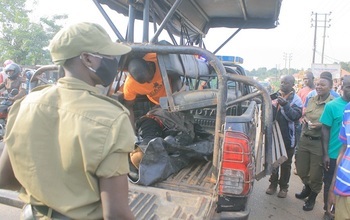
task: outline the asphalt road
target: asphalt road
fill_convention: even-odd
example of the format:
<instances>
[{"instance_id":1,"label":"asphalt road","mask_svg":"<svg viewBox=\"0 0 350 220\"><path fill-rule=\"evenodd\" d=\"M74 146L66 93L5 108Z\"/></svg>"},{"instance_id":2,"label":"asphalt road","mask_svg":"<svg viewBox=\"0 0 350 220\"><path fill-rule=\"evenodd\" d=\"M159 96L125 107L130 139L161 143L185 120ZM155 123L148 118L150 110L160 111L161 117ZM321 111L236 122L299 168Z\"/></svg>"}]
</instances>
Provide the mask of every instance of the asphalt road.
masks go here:
<instances>
[{"instance_id":1,"label":"asphalt road","mask_svg":"<svg viewBox=\"0 0 350 220\"><path fill-rule=\"evenodd\" d=\"M322 220L324 212L322 206L323 208L323 192L321 192L317 198L315 207L313 211L306 212L302 210L304 202L295 198L294 194L302 189L302 184L298 176L291 174L290 187L287 198L278 198L277 193L274 195L267 195L265 192L269 184L268 177L266 177L261 180L254 183L254 188L251 196L249 202L249 206L251 210L250 220ZM19 219L20 213L20 209L0 204L0 220L15 220ZM0 154L2 151L2 143L0 143Z\"/></svg>"},{"instance_id":2,"label":"asphalt road","mask_svg":"<svg viewBox=\"0 0 350 220\"><path fill-rule=\"evenodd\" d=\"M302 184L300 178L292 173L291 175L289 191L287 197L287 198L277 198L277 192L273 195L267 195L265 192L269 185L268 176L259 181L256 181L255 183L253 192L249 202L251 210L250 220L313 220L322 220L324 215L323 206L323 191L318 195L314 209L314 210L307 212L302 209L304 201L295 198L294 194L302 190Z\"/></svg>"}]
</instances>

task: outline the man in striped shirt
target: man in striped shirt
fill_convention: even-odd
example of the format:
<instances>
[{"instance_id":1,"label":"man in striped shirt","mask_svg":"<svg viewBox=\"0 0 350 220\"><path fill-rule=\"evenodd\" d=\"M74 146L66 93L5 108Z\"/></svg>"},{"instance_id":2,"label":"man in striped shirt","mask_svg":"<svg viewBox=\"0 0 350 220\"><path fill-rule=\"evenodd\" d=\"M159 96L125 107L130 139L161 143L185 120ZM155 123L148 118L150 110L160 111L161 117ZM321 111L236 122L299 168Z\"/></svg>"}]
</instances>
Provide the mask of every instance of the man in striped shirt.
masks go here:
<instances>
[{"instance_id":1,"label":"man in striped shirt","mask_svg":"<svg viewBox=\"0 0 350 220\"><path fill-rule=\"evenodd\" d=\"M350 219L350 104L348 104L345 109L343 117L343 123L339 135L339 139L343 144L338 156L337 161L337 169L334 175L331 186L329 191L327 212L332 215L336 214L335 215L335 219ZM334 206L335 208L335 214L334 211Z\"/></svg>"}]
</instances>

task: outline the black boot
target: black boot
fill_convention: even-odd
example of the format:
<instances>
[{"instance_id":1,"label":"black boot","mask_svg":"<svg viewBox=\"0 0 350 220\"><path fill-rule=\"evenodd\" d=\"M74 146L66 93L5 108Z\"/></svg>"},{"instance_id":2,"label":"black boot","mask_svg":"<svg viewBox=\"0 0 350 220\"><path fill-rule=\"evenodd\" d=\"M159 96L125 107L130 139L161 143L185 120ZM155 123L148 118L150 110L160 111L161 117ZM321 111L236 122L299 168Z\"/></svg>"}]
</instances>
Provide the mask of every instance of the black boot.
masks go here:
<instances>
[{"instance_id":1,"label":"black boot","mask_svg":"<svg viewBox=\"0 0 350 220\"><path fill-rule=\"evenodd\" d=\"M309 211L313 210L315 203L316 198L318 194L312 191L311 192L303 207L304 212L305 211Z\"/></svg>"},{"instance_id":2,"label":"black boot","mask_svg":"<svg viewBox=\"0 0 350 220\"><path fill-rule=\"evenodd\" d=\"M295 197L299 199L304 199L306 198L310 195L311 191L311 187L310 189L309 185L304 185L303 190L299 193L295 193Z\"/></svg>"}]
</instances>

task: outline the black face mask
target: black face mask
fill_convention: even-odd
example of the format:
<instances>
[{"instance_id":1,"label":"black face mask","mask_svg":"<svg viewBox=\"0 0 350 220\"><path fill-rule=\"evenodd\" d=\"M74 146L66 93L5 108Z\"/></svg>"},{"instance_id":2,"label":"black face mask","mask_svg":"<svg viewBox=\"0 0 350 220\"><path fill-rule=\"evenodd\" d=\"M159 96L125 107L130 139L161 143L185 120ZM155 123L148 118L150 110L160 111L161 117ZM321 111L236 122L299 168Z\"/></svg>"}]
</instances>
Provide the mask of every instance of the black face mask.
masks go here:
<instances>
[{"instance_id":1,"label":"black face mask","mask_svg":"<svg viewBox=\"0 0 350 220\"><path fill-rule=\"evenodd\" d=\"M117 58L111 59L101 56L97 56L99 55L92 54L93 56L101 58L101 62L99 67L95 70L90 67L88 68L92 71L96 73L96 74L101 80L103 84L101 84L105 87L109 86L113 81L117 74L118 62Z\"/></svg>"}]
</instances>

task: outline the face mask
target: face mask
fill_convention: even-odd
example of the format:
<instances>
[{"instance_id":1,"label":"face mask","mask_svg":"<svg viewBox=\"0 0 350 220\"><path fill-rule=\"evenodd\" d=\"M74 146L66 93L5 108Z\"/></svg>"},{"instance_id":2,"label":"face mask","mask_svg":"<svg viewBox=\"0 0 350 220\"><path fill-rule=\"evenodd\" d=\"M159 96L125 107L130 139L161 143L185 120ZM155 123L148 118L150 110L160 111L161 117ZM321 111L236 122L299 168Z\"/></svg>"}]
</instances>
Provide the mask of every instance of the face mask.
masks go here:
<instances>
[{"instance_id":1,"label":"face mask","mask_svg":"<svg viewBox=\"0 0 350 220\"><path fill-rule=\"evenodd\" d=\"M116 58L112 59L111 59L101 56L93 54L89 54L91 55L100 58L101 60L100 66L95 70L93 68L89 67L88 68L92 71L96 73L96 74L101 80L103 84L101 84L105 87L109 86L113 81L116 75L117 75L118 61Z\"/></svg>"}]
</instances>

